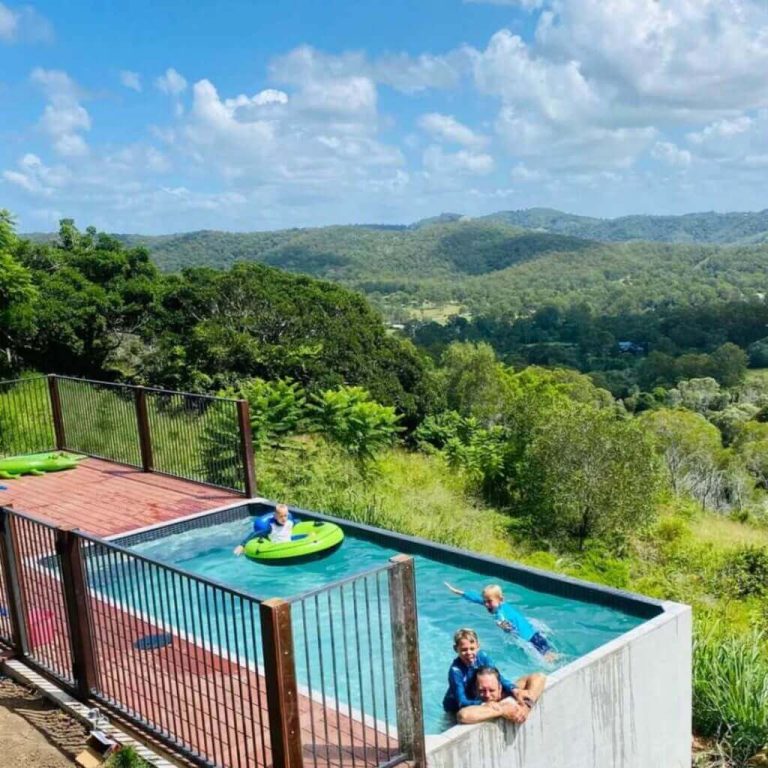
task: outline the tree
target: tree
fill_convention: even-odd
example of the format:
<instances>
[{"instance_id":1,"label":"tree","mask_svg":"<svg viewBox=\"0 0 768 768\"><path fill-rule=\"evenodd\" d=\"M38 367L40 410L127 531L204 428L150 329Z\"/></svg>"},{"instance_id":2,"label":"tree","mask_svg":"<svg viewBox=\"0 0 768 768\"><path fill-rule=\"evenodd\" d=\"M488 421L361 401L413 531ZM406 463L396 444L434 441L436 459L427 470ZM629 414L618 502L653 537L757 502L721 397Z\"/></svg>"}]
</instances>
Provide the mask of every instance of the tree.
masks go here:
<instances>
[{"instance_id":1,"label":"tree","mask_svg":"<svg viewBox=\"0 0 768 768\"><path fill-rule=\"evenodd\" d=\"M398 417L393 407L382 405L372 400L367 392L359 387L342 387L335 390L326 390L313 397L312 409L317 430L321 432L329 441L336 444L356 461L363 477L367 476L378 453L393 441L398 430Z\"/></svg>"},{"instance_id":2,"label":"tree","mask_svg":"<svg viewBox=\"0 0 768 768\"><path fill-rule=\"evenodd\" d=\"M587 539L596 538L615 543L630 531L644 525L653 515L658 473L651 441L639 422L617 420L612 411L579 404L569 404L554 410L540 427L525 453L520 489L521 508L530 515L537 530L546 536L568 542L575 541L582 550Z\"/></svg>"},{"instance_id":3,"label":"tree","mask_svg":"<svg viewBox=\"0 0 768 768\"><path fill-rule=\"evenodd\" d=\"M729 342L717 348L710 356L710 362L712 374L724 387L733 387L744 381L748 360L747 354L735 344Z\"/></svg>"},{"instance_id":4,"label":"tree","mask_svg":"<svg viewBox=\"0 0 768 768\"><path fill-rule=\"evenodd\" d=\"M35 305L38 294L34 285L31 272L16 260L12 254L17 244L13 218L7 210L0 208L0 348L3 352L4 361L0 361L0 369L11 370L21 345L21 339L32 331L34 325Z\"/></svg>"},{"instance_id":5,"label":"tree","mask_svg":"<svg viewBox=\"0 0 768 768\"><path fill-rule=\"evenodd\" d=\"M719 430L702 415L681 409L661 409L642 413L638 419L655 437L657 449L665 464L672 489L674 493L690 492L705 505L717 490L721 474L722 444Z\"/></svg>"},{"instance_id":6,"label":"tree","mask_svg":"<svg viewBox=\"0 0 768 768\"><path fill-rule=\"evenodd\" d=\"M447 407L463 415L476 417L485 424L492 424L499 420L504 409L504 402L509 386L509 378L505 367L497 361L493 348L487 343L474 344L469 342L455 342L446 349L441 358L440 378L445 388Z\"/></svg>"}]
</instances>

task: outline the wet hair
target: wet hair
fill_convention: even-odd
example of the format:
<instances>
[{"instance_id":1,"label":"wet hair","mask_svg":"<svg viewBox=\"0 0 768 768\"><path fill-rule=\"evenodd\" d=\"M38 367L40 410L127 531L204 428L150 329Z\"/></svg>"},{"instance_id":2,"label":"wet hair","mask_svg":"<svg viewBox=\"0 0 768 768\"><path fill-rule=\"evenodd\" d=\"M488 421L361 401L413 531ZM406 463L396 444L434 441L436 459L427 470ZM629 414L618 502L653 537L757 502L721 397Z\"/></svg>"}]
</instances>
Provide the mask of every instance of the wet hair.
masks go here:
<instances>
[{"instance_id":1,"label":"wet hair","mask_svg":"<svg viewBox=\"0 0 768 768\"><path fill-rule=\"evenodd\" d=\"M500 684L500 673L497 667L484 665L477 668L475 675L475 679L482 675L491 675L495 677Z\"/></svg>"},{"instance_id":2,"label":"wet hair","mask_svg":"<svg viewBox=\"0 0 768 768\"><path fill-rule=\"evenodd\" d=\"M500 586L496 584L491 584L486 586L483 590L482 594L484 598L487 596L495 598L499 600L503 600L504 598L503 592Z\"/></svg>"},{"instance_id":3,"label":"wet hair","mask_svg":"<svg viewBox=\"0 0 768 768\"><path fill-rule=\"evenodd\" d=\"M287 505L283 503L278 503L275 507L275 512L277 512L281 510L285 510L285 512L289 512L288 505Z\"/></svg>"},{"instance_id":4,"label":"wet hair","mask_svg":"<svg viewBox=\"0 0 768 768\"><path fill-rule=\"evenodd\" d=\"M468 628L460 628L454 633L453 640L453 644L454 650L457 650L460 642L465 639L474 640L479 646L479 639L475 630Z\"/></svg>"}]
</instances>

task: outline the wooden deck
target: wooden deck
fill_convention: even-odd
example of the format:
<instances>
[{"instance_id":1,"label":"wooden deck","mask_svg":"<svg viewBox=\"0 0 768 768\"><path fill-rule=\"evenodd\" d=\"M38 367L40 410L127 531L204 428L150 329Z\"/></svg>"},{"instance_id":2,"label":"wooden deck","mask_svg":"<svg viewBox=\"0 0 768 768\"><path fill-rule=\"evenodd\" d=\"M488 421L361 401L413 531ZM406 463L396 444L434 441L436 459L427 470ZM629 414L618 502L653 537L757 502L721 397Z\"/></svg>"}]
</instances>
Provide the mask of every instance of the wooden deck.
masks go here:
<instances>
[{"instance_id":1,"label":"wooden deck","mask_svg":"<svg viewBox=\"0 0 768 768\"><path fill-rule=\"evenodd\" d=\"M101 460L89 458L81 462L76 469L47 474L39 477L25 476L12 480L0 480L7 489L0 492L0 504L44 519L57 525L77 527L86 532L100 536L108 536L163 522L169 522L184 516L232 503L243 496L234 493L163 475L151 473Z\"/></svg>"},{"instance_id":2,"label":"wooden deck","mask_svg":"<svg viewBox=\"0 0 768 768\"><path fill-rule=\"evenodd\" d=\"M111 600L92 591L89 603L100 694L180 745L225 768L268 767L272 764L263 676L251 668L221 657L213 649L173 631L171 644L157 650L139 650L134 646L138 638L167 631L147 618L124 610ZM8 488L0 492L0 504L62 526L73 526L92 534L108 536L175 519L239 500L238 495L170 477L148 473L96 459L86 459L74 470L0 482ZM60 582L54 572L38 565L53 549L50 531L37 540L27 534L18 542L24 575L27 619L30 626L30 657L51 671L69 678L68 633ZM315 768L369 768L387 761L397 750L396 740L303 696L299 703L305 766Z\"/></svg>"}]
</instances>

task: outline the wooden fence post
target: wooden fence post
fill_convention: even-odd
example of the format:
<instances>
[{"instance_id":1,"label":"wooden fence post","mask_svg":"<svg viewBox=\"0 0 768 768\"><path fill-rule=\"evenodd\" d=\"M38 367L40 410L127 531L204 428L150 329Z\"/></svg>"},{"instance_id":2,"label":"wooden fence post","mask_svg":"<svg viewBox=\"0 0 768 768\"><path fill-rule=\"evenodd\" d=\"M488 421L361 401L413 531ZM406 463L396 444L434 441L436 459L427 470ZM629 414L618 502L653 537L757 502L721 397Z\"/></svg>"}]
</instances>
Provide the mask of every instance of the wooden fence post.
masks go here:
<instances>
[{"instance_id":1,"label":"wooden fence post","mask_svg":"<svg viewBox=\"0 0 768 768\"><path fill-rule=\"evenodd\" d=\"M79 698L84 701L88 699L97 684L97 668L90 628L87 585L78 536L73 528L56 528L56 552L60 556L63 593L70 632L70 637L76 693Z\"/></svg>"},{"instance_id":2,"label":"wooden fence post","mask_svg":"<svg viewBox=\"0 0 768 768\"><path fill-rule=\"evenodd\" d=\"M274 598L262 602L259 607L260 613L268 715L273 763L274 768L303 768L303 763L298 700L291 620L291 604L280 598Z\"/></svg>"},{"instance_id":3,"label":"wooden fence post","mask_svg":"<svg viewBox=\"0 0 768 768\"><path fill-rule=\"evenodd\" d=\"M0 506L0 564L8 602L8 611L11 624L13 647L16 654L22 656L28 651L28 638L21 589L21 581L17 565L18 556L12 524L12 516L10 510Z\"/></svg>"},{"instance_id":4,"label":"wooden fence post","mask_svg":"<svg viewBox=\"0 0 768 768\"><path fill-rule=\"evenodd\" d=\"M249 404L247 400L242 399L237 401L237 407L239 427L240 445L245 475L245 493L248 498L254 497L256 493L255 466L249 410Z\"/></svg>"},{"instance_id":5,"label":"wooden fence post","mask_svg":"<svg viewBox=\"0 0 768 768\"><path fill-rule=\"evenodd\" d=\"M389 572L389 595L393 656L393 666L395 674L395 693L398 735L401 750L412 763L414 768L427 768L423 716L418 637L418 623L416 603L414 561L412 557L400 553L389 560L395 565Z\"/></svg>"},{"instance_id":6,"label":"wooden fence post","mask_svg":"<svg viewBox=\"0 0 768 768\"><path fill-rule=\"evenodd\" d=\"M64 450L66 446L66 440L60 394L58 384L58 377L54 374L49 374L47 378L49 391L56 445L56 450Z\"/></svg>"},{"instance_id":7,"label":"wooden fence post","mask_svg":"<svg viewBox=\"0 0 768 768\"><path fill-rule=\"evenodd\" d=\"M146 398L146 392L144 387L138 386L134 388L134 396L142 467L143 472L152 472L153 468L153 455L151 437Z\"/></svg>"}]
</instances>

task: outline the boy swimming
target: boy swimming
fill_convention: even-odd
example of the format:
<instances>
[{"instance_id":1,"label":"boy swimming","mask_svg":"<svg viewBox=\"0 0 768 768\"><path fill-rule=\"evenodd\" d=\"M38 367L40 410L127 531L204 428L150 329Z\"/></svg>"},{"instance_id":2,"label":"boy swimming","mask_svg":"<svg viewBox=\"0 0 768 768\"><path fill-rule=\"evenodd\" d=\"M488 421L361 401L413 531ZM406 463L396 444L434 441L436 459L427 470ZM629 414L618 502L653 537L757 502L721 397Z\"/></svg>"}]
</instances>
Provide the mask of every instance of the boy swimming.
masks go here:
<instances>
[{"instance_id":1,"label":"boy swimming","mask_svg":"<svg viewBox=\"0 0 768 768\"><path fill-rule=\"evenodd\" d=\"M492 584L485 587L482 593L460 590L445 582L450 591L471 602L482 605L492 614L497 624L503 631L517 635L523 640L532 644L536 649L548 661L554 660L556 655L545 637L537 631L524 615L508 604L504 603L503 592L498 585Z\"/></svg>"}]
</instances>

